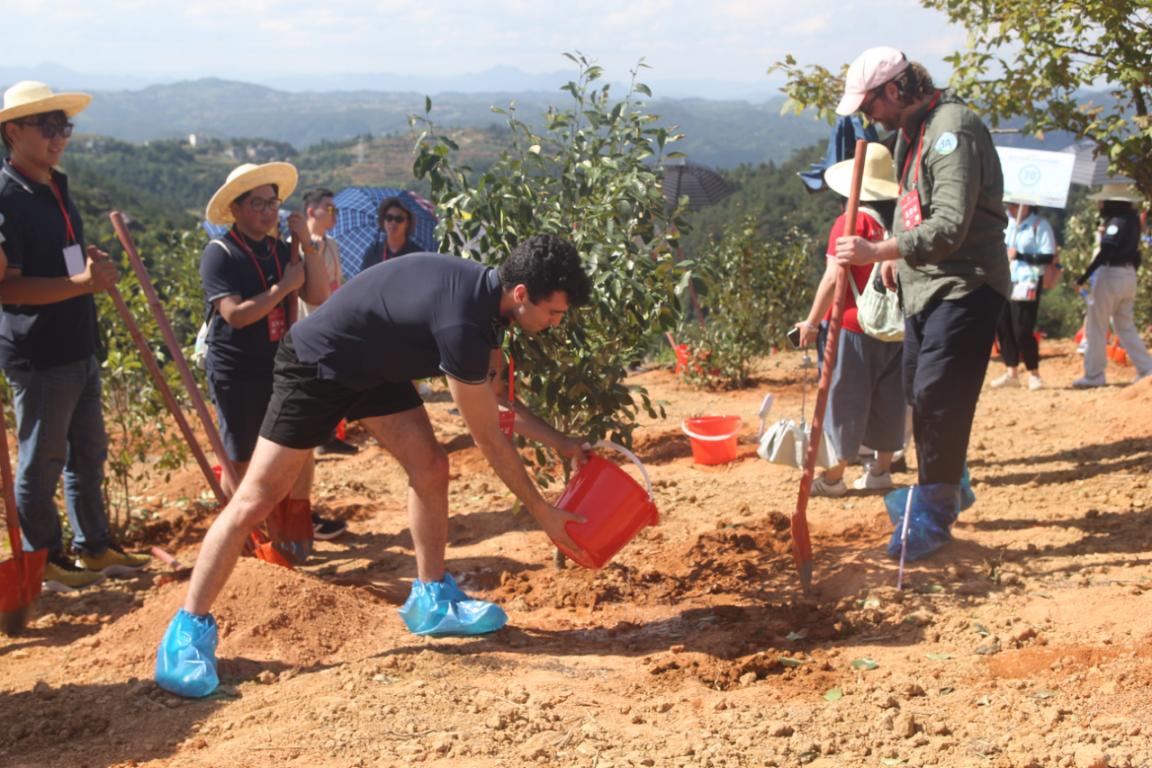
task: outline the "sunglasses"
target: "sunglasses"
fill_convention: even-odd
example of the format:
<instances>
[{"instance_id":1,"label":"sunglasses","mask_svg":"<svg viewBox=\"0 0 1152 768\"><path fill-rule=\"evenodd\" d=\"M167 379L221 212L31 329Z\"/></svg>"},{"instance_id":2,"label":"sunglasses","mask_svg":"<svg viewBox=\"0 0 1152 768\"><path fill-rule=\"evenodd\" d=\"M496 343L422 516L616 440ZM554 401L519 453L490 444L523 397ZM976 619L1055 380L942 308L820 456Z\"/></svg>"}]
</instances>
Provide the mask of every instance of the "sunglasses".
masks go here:
<instances>
[{"instance_id":1,"label":"sunglasses","mask_svg":"<svg viewBox=\"0 0 1152 768\"><path fill-rule=\"evenodd\" d=\"M865 99L861 104L858 111L871 118L870 111L872 107L882 94L884 89L884 85L882 85L868 92Z\"/></svg>"},{"instance_id":2,"label":"sunglasses","mask_svg":"<svg viewBox=\"0 0 1152 768\"><path fill-rule=\"evenodd\" d=\"M17 121L19 125L37 128L44 139L53 139L60 135L63 138L70 138L73 133L74 125L70 122L63 122L56 120L46 119L41 118Z\"/></svg>"},{"instance_id":3,"label":"sunglasses","mask_svg":"<svg viewBox=\"0 0 1152 768\"><path fill-rule=\"evenodd\" d=\"M383 217L383 221L387 222L396 223L404 223L408 220L406 216L402 215L387 214Z\"/></svg>"}]
</instances>

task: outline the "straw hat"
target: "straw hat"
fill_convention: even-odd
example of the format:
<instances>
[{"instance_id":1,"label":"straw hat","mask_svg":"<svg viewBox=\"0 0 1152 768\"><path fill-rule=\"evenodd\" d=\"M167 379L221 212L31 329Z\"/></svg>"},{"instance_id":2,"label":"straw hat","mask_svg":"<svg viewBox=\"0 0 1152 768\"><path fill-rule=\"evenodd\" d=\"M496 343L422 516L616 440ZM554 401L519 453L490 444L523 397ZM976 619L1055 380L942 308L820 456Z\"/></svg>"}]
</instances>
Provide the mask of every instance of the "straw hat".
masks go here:
<instances>
[{"instance_id":1,"label":"straw hat","mask_svg":"<svg viewBox=\"0 0 1152 768\"><path fill-rule=\"evenodd\" d=\"M1142 197L1131 184L1119 183L1108 183L1103 186L1100 192L1089 196L1089 200L1102 201L1106 201L1110 200L1137 203L1142 201Z\"/></svg>"},{"instance_id":2,"label":"straw hat","mask_svg":"<svg viewBox=\"0 0 1152 768\"><path fill-rule=\"evenodd\" d=\"M6 90L3 99L3 108L0 112L0 123L34 115L62 110L70 118L87 108L92 96L82 93L55 93L46 84L36 81L21 81Z\"/></svg>"},{"instance_id":3,"label":"straw hat","mask_svg":"<svg viewBox=\"0 0 1152 768\"><path fill-rule=\"evenodd\" d=\"M235 220L229 207L236 198L259 187L270 184L277 185L279 199L284 200L291 196L297 184L297 170L292 164L284 162L272 162L260 165L248 163L239 166L230 172L224 185L217 190L206 207L206 218L211 224L222 225L230 224Z\"/></svg>"},{"instance_id":4,"label":"straw hat","mask_svg":"<svg viewBox=\"0 0 1152 768\"><path fill-rule=\"evenodd\" d=\"M882 144L875 142L868 142L864 164L864 172L860 196L863 201L891 200L899 197L899 188L893 159L889 150ZM833 165L825 170L824 178L827 185L834 191L846 198L850 196L854 159L849 159Z\"/></svg>"}]
</instances>

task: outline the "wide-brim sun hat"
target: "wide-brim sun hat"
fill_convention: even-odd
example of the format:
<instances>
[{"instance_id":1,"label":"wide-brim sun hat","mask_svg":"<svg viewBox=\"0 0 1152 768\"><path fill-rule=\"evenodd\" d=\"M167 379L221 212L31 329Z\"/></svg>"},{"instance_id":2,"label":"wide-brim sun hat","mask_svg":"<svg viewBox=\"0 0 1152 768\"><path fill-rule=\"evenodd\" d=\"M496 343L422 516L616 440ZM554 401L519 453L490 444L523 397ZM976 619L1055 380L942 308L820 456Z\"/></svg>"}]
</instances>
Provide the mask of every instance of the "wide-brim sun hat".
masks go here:
<instances>
[{"instance_id":1,"label":"wide-brim sun hat","mask_svg":"<svg viewBox=\"0 0 1152 768\"><path fill-rule=\"evenodd\" d=\"M868 142L866 150L860 199L864 201L892 200L899 197L899 189L894 162L890 151L882 144L875 142ZM846 198L850 196L852 176L855 160L849 159L833 165L826 169L824 176L827 186L837 193Z\"/></svg>"},{"instance_id":2,"label":"wide-brim sun hat","mask_svg":"<svg viewBox=\"0 0 1152 768\"><path fill-rule=\"evenodd\" d=\"M1089 200L1100 201L1122 201L1135 203L1142 202L1143 198L1133 185L1124 183L1109 183L1104 185L1098 193L1089 196Z\"/></svg>"},{"instance_id":3,"label":"wide-brim sun hat","mask_svg":"<svg viewBox=\"0 0 1152 768\"><path fill-rule=\"evenodd\" d=\"M850 65L845 77L844 86L844 93L836 109L837 115L846 116L854 114L859 110L868 92L892 80L910 66L907 57L899 50L885 45L864 50Z\"/></svg>"},{"instance_id":4,"label":"wide-brim sun hat","mask_svg":"<svg viewBox=\"0 0 1152 768\"><path fill-rule=\"evenodd\" d=\"M214 194L207 205L205 215L208 222L217 225L226 225L235 222L230 207L236 198L259 187L270 184L276 185L279 198L284 201L289 198L296 187L298 179L297 169L292 164L285 162L271 162L259 165L249 163L240 165L229 173L225 183Z\"/></svg>"},{"instance_id":5,"label":"wide-brim sun hat","mask_svg":"<svg viewBox=\"0 0 1152 768\"><path fill-rule=\"evenodd\" d=\"M0 112L0 123L34 115L58 111L62 111L69 117L76 115L88 106L92 98L89 94L77 92L54 93L48 85L41 82L28 80L16 83L5 91L3 99L3 108Z\"/></svg>"}]
</instances>

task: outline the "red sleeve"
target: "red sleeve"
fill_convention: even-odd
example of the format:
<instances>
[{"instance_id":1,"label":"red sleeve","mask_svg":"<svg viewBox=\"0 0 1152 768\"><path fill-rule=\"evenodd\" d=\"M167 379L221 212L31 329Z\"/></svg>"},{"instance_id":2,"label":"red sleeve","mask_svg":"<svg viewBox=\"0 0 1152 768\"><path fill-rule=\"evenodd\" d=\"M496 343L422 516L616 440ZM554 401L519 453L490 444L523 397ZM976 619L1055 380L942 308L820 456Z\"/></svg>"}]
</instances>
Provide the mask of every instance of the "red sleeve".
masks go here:
<instances>
[{"instance_id":1,"label":"red sleeve","mask_svg":"<svg viewBox=\"0 0 1152 768\"><path fill-rule=\"evenodd\" d=\"M845 221L845 215L841 214L834 222L830 229L828 241L828 246L826 252L826 257L830 258L834 256L835 250L836 240L840 237L843 232Z\"/></svg>"}]
</instances>

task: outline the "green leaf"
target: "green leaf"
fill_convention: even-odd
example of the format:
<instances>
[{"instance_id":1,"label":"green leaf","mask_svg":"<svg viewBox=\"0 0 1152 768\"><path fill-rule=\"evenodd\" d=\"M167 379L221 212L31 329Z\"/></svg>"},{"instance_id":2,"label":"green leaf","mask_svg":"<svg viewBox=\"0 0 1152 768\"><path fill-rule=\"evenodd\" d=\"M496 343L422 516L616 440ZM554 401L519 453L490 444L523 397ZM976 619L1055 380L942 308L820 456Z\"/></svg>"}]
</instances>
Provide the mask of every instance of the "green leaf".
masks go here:
<instances>
[{"instance_id":1,"label":"green leaf","mask_svg":"<svg viewBox=\"0 0 1152 768\"><path fill-rule=\"evenodd\" d=\"M833 702L841 700L844 694L840 688L834 688L827 691L824 695L824 699L828 701Z\"/></svg>"},{"instance_id":2,"label":"green leaf","mask_svg":"<svg viewBox=\"0 0 1152 768\"><path fill-rule=\"evenodd\" d=\"M780 656L778 660L782 667L797 668L807 663L806 660L783 656Z\"/></svg>"},{"instance_id":3,"label":"green leaf","mask_svg":"<svg viewBox=\"0 0 1152 768\"><path fill-rule=\"evenodd\" d=\"M870 658L864 657L852 660L851 664L854 669L867 671L877 669L879 666L878 662Z\"/></svg>"},{"instance_id":4,"label":"green leaf","mask_svg":"<svg viewBox=\"0 0 1152 768\"><path fill-rule=\"evenodd\" d=\"M947 653L926 653L925 657L931 660L938 661L944 661L952 659L951 655Z\"/></svg>"},{"instance_id":5,"label":"green leaf","mask_svg":"<svg viewBox=\"0 0 1152 768\"><path fill-rule=\"evenodd\" d=\"M786 639L793 642L805 639L808 637L808 629L802 629L800 630L791 632L786 635Z\"/></svg>"}]
</instances>

